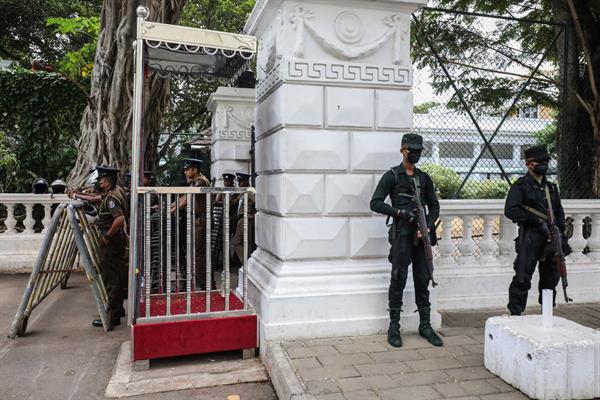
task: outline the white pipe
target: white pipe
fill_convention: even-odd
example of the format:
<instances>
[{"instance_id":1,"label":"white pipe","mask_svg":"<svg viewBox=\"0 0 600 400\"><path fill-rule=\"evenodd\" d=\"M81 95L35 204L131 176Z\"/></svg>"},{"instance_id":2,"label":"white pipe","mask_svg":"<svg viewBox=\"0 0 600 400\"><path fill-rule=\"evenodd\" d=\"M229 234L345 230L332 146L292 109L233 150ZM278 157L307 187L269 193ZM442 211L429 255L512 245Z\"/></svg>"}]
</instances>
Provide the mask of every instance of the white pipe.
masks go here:
<instances>
[{"instance_id":1,"label":"white pipe","mask_svg":"<svg viewBox=\"0 0 600 400\"><path fill-rule=\"evenodd\" d=\"M542 326L545 328L551 329L553 325L553 290L549 289L542 289Z\"/></svg>"}]
</instances>

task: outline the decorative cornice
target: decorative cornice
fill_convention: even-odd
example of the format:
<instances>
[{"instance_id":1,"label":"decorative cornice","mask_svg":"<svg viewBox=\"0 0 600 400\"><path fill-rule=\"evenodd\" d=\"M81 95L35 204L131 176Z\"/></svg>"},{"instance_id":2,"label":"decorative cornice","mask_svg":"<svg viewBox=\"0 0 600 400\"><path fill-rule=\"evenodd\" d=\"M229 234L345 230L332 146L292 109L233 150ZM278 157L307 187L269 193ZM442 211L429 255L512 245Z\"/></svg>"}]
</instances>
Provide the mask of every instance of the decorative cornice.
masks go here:
<instances>
[{"instance_id":1,"label":"decorative cornice","mask_svg":"<svg viewBox=\"0 0 600 400\"><path fill-rule=\"evenodd\" d=\"M360 86L396 88L412 88L412 70L410 66L366 64L342 62L329 62L299 59L290 59L284 58L281 63L277 64L266 76L256 89L257 100L258 102L284 82L300 82L312 84L319 84L333 86Z\"/></svg>"}]
</instances>

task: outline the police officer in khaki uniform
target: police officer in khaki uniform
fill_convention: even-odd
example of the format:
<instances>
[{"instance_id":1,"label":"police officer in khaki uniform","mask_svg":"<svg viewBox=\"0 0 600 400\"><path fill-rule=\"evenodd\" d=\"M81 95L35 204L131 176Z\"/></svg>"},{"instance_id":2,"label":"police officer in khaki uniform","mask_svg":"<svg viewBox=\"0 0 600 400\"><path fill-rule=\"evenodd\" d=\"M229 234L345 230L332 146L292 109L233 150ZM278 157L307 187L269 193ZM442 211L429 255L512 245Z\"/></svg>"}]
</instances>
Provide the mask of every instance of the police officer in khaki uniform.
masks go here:
<instances>
[{"instance_id":1,"label":"police officer in khaki uniform","mask_svg":"<svg viewBox=\"0 0 600 400\"><path fill-rule=\"evenodd\" d=\"M108 295L111 312L111 322L113 326L120 324L120 318L125 316L125 311L123 307L123 295L121 272L124 267L122 263L125 246L123 227L125 222L124 205L125 200L120 190L117 189L117 175L120 170L106 166L98 166L96 169L98 173L98 182L101 192L101 200L96 224L100 233L99 248L99 256L101 273ZM102 327L102 321L98 319L92 322L93 326Z\"/></svg>"},{"instance_id":2,"label":"police officer in khaki uniform","mask_svg":"<svg viewBox=\"0 0 600 400\"><path fill-rule=\"evenodd\" d=\"M195 264L196 288L203 290L206 285L206 194L198 194L194 196L194 211L195 217L193 225L194 227ZM184 172L188 185L194 187L210 187L210 181L200 172L204 161L197 159L189 158L184 160ZM178 201L179 213L180 254L185 256L187 247L186 234L186 216L187 199L186 195L181 195ZM171 208L171 212L176 213L175 204ZM186 257L179 257L182 261L186 260Z\"/></svg>"}]
</instances>

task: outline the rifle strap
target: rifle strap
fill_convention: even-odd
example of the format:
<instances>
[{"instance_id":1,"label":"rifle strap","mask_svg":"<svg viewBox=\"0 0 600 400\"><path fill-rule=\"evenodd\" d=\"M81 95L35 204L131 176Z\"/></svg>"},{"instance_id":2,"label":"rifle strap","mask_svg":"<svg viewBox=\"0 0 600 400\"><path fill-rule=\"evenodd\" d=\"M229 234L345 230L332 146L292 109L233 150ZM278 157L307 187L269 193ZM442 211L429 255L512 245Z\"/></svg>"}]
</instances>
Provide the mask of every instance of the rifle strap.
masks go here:
<instances>
[{"instance_id":1,"label":"rifle strap","mask_svg":"<svg viewBox=\"0 0 600 400\"><path fill-rule=\"evenodd\" d=\"M545 221L547 221L547 215L546 215L534 208L521 204L522 209L523 208L527 211L539 218L540 218Z\"/></svg>"},{"instance_id":2,"label":"rifle strap","mask_svg":"<svg viewBox=\"0 0 600 400\"><path fill-rule=\"evenodd\" d=\"M548 185L546 184L544 188L549 209L550 214L552 218L553 223L557 223L556 222L554 219L554 214L553 207L551 199Z\"/></svg>"}]
</instances>

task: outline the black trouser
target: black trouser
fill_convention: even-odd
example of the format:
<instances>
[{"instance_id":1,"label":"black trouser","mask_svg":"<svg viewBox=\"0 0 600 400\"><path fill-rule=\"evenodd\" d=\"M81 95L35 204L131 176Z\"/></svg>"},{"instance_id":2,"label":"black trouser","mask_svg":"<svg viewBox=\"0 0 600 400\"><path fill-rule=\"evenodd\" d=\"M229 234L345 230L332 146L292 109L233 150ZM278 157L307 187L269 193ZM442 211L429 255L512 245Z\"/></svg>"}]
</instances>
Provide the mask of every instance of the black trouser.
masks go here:
<instances>
[{"instance_id":1,"label":"black trouser","mask_svg":"<svg viewBox=\"0 0 600 400\"><path fill-rule=\"evenodd\" d=\"M424 247L420 240L416 246L414 244L414 235L399 235L395 238L390 237L389 241L391 245L390 256L390 260L392 264L392 269L391 280L388 293L388 301L390 309L401 309L403 303L402 301L403 291L406 285L408 270L408 266L412 264L414 288L415 290L415 301L418 308L430 307L428 286L429 282L429 274Z\"/></svg>"},{"instance_id":2,"label":"black trouser","mask_svg":"<svg viewBox=\"0 0 600 400\"><path fill-rule=\"evenodd\" d=\"M123 235L120 233L109 239L109 243L105 246L99 246L98 253L100 262L100 266L103 282L107 291L109 303L113 313L113 317L120 317L124 316L123 299L123 291L121 274L123 267L123 255L125 247Z\"/></svg>"},{"instance_id":3,"label":"black trouser","mask_svg":"<svg viewBox=\"0 0 600 400\"><path fill-rule=\"evenodd\" d=\"M531 281L536 265L539 261L539 273L540 277L538 287L538 301L541 305L542 299L542 289L553 289L553 305L555 305L556 291L556 287L560 279L560 275L557 269L553 264L551 258L544 260L540 260L543 256L544 252L544 248L548 245L547 238L542 233L532 229L532 230L525 234L525 239L521 246L521 238L517 238L517 249L518 254L513 265L515 273L509 288L509 302L507 307L512 314L520 314L525 311L527 302L528 292L531 287Z\"/></svg>"}]
</instances>

